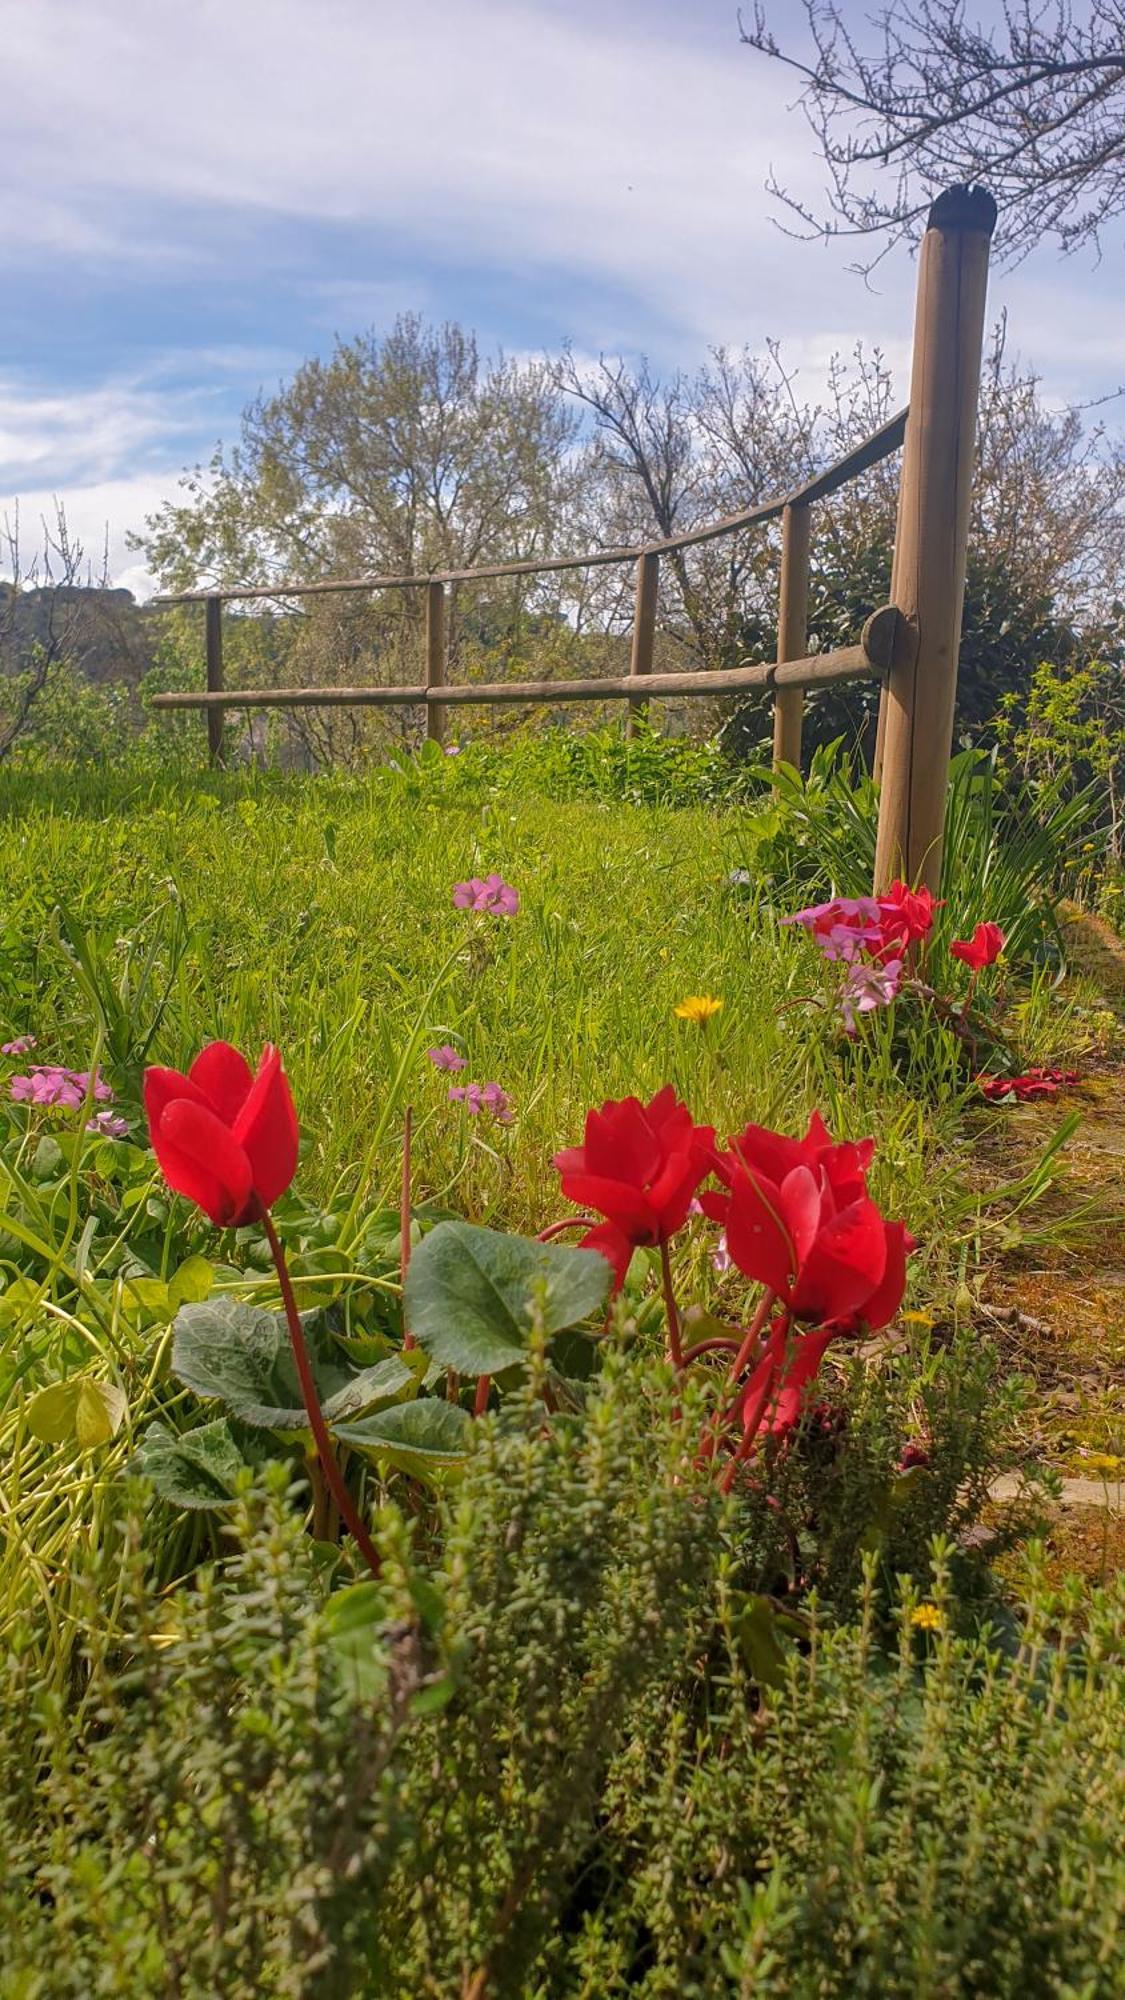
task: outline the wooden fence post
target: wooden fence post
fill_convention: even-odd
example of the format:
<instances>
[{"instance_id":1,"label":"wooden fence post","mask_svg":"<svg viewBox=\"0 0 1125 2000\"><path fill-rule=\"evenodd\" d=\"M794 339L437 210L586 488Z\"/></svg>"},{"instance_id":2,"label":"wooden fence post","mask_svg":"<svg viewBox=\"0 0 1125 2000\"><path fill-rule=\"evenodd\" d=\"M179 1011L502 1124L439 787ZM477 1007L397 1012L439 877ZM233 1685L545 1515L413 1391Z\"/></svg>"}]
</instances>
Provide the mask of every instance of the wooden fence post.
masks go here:
<instances>
[{"instance_id":1,"label":"wooden fence post","mask_svg":"<svg viewBox=\"0 0 1125 2000\"><path fill-rule=\"evenodd\" d=\"M445 587L442 582L430 580L426 586L425 636L426 672L427 689L442 688L446 683L445 621ZM427 739L441 745L445 738L447 708L444 703L427 702Z\"/></svg>"},{"instance_id":2,"label":"wooden fence post","mask_svg":"<svg viewBox=\"0 0 1125 2000\"><path fill-rule=\"evenodd\" d=\"M787 504L783 510L777 653L778 662L804 658L807 650L807 620L810 558L810 508L808 504ZM784 763L800 769L804 692L799 687L776 690L774 706L773 769Z\"/></svg>"},{"instance_id":3,"label":"wooden fence post","mask_svg":"<svg viewBox=\"0 0 1125 2000\"><path fill-rule=\"evenodd\" d=\"M997 214L995 202L983 188L955 187L940 195L931 208L920 255L909 414L904 443L891 597L901 614L899 639L880 707L881 789L875 872L876 893L899 874L912 883L920 880L936 893L940 884L944 817L952 741L990 241Z\"/></svg>"},{"instance_id":4,"label":"wooden fence post","mask_svg":"<svg viewBox=\"0 0 1125 2000\"><path fill-rule=\"evenodd\" d=\"M659 554L650 551L641 553L637 561L634 618L629 672L631 676L647 675L652 671L659 590ZM627 737L633 736L636 718L647 714L647 703L629 700L625 732Z\"/></svg>"},{"instance_id":5,"label":"wooden fence post","mask_svg":"<svg viewBox=\"0 0 1125 2000\"><path fill-rule=\"evenodd\" d=\"M207 692L222 692L224 685L222 634L222 599L218 596L208 596L205 608L206 672ZM220 767L224 764L224 710L218 707L207 707L207 726L209 759L211 766Z\"/></svg>"}]
</instances>

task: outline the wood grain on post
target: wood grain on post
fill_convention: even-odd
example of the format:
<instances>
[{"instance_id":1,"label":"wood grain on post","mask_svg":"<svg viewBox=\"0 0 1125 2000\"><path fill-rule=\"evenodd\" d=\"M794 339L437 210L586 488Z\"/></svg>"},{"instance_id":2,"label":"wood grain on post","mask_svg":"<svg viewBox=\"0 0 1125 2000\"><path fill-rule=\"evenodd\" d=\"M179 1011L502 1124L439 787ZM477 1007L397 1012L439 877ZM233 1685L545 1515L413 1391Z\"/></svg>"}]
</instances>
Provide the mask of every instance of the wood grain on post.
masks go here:
<instances>
[{"instance_id":1,"label":"wood grain on post","mask_svg":"<svg viewBox=\"0 0 1125 2000\"><path fill-rule=\"evenodd\" d=\"M652 552L645 552L637 558L635 603L630 665L630 677L651 675L653 665L659 590L659 556ZM647 705L631 700L626 720L626 736L633 736L636 718L647 713Z\"/></svg>"},{"instance_id":2,"label":"wood grain on post","mask_svg":"<svg viewBox=\"0 0 1125 2000\"><path fill-rule=\"evenodd\" d=\"M996 203L984 189L959 187L948 190L932 205L920 255L910 401L901 478L891 596L903 617L881 708L882 768L874 887L880 892L897 874L937 892L940 882L944 818L952 741L990 241L996 218Z\"/></svg>"},{"instance_id":3,"label":"wood grain on post","mask_svg":"<svg viewBox=\"0 0 1125 2000\"><path fill-rule=\"evenodd\" d=\"M787 504L782 517L782 536L777 657L778 664L803 658L806 651L810 545L810 507L806 504ZM783 762L800 770L804 693L800 687L779 689L775 695L774 714L773 765L776 770Z\"/></svg>"},{"instance_id":4,"label":"wood grain on post","mask_svg":"<svg viewBox=\"0 0 1125 2000\"><path fill-rule=\"evenodd\" d=\"M221 692L224 687L222 636L222 599L218 596L209 596L206 601L205 619L206 667L207 689L209 693ZM206 710L209 760L212 766L222 766L224 762L224 710L216 705Z\"/></svg>"},{"instance_id":5,"label":"wood grain on post","mask_svg":"<svg viewBox=\"0 0 1125 2000\"><path fill-rule=\"evenodd\" d=\"M425 642L426 664L426 685L428 689L444 688L446 683L445 628L445 585L439 581L429 581L426 586ZM427 704L427 736L429 740L440 744L444 742L446 727L446 709L443 703L431 702Z\"/></svg>"}]
</instances>

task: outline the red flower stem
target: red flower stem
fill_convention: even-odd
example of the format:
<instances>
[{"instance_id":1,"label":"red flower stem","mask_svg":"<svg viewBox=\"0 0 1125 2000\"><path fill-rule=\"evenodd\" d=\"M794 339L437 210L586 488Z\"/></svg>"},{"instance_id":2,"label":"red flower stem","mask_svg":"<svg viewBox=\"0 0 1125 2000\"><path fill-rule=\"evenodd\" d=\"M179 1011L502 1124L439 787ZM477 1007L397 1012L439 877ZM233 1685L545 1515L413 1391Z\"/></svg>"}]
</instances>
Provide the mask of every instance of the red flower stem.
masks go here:
<instances>
[{"instance_id":1,"label":"red flower stem","mask_svg":"<svg viewBox=\"0 0 1125 2000\"><path fill-rule=\"evenodd\" d=\"M544 1243L551 1241L558 1235L570 1229L577 1228L588 1229L596 1225L596 1217L580 1215L578 1216L565 1218L550 1225L538 1233L537 1240Z\"/></svg>"},{"instance_id":2,"label":"red flower stem","mask_svg":"<svg viewBox=\"0 0 1125 2000\"><path fill-rule=\"evenodd\" d=\"M668 1358L673 1366L679 1370L684 1367L684 1358L681 1344L679 1315L673 1289L669 1248L666 1240L662 1239L660 1244L663 1290L668 1332Z\"/></svg>"},{"instance_id":3,"label":"red flower stem","mask_svg":"<svg viewBox=\"0 0 1125 2000\"><path fill-rule=\"evenodd\" d=\"M402 1172L400 1203L400 1268L401 1282L404 1289L410 1260L411 1196L411 1161L412 1107L407 1105L404 1118ZM416 1344L414 1337L406 1327L404 1319L402 1347L404 1351L413 1349Z\"/></svg>"},{"instance_id":4,"label":"red flower stem","mask_svg":"<svg viewBox=\"0 0 1125 2000\"><path fill-rule=\"evenodd\" d=\"M746 1368L753 1355L776 1298L776 1293L768 1288L763 1295L729 1372L729 1380L736 1381Z\"/></svg>"},{"instance_id":5,"label":"red flower stem","mask_svg":"<svg viewBox=\"0 0 1125 2000\"><path fill-rule=\"evenodd\" d=\"M277 1273L302 1395L321 1468L340 1515L360 1550L374 1578L380 1578L381 1566L379 1555L346 1487L320 1406L307 1347L282 1245L268 1210L262 1208L262 1220Z\"/></svg>"},{"instance_id":6,"label":"red flower stem","mask_svg":"<svg viewBox=\"0 0 1125 2000\"><path fill-rule=\"evenodd\" d=\"M772 1395L773 1377L771 1373L765 1394L762 1398L754 1422L744 1435L738 1447L720 1481L720 1489L724 1495L729 1494L740 1466L749 1458Z\"/></svg>"},{"instance_id":7,"label":"red flower stem","mask_svg":"<svg viewBox=\"0 0 1125 2000\"><path fill-rule=\"evenodd\" d=\"M706 1353L719 1350L736 1351L739 1345L738 1341L728 1336L713 1336L702 1340L685 1351L682 1357L682 1364L686 1366L696 1359Z\"/></svg>"},{"instance_id":8,"label":"red flower stem","mask_svg":"<svg viewBox=\"0 0 1125 2000\"><path fill-rule=\"evenodd\" d=\"M491 1379L489 1375L483 1373L478 1379L473 1411L474 1417L479 1417L484 1414L488 1403Z\"/></svg>"}]
</instances>

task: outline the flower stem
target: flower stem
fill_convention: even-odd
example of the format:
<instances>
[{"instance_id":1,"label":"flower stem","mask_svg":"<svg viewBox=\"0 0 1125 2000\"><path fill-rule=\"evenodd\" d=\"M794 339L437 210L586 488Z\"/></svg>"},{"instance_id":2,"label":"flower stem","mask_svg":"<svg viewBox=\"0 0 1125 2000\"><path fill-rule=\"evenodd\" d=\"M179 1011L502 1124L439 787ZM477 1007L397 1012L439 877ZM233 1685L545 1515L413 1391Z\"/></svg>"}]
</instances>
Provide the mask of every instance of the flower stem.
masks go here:
<instances>
[{"instance_id":1,"label":"flower stem","mask_svg":"<svg viewBox=\"0 0 1125 2000\"><path fill-rule=\"evenodd\" d=\"M666 1240L662 1239L660 1245L662 1280L668 1332L668 1359L675 1368L682 1369L684 1362L681 1340L679 1315L673 1290L670 1254Z\"/></svg>"},{"instance_id":2,"label":"flower stem","mask_svg":"<svg viewBox=\"0 0 1125 2000\"><path fill-rule=\"evenodd\" d=\"M736 1381L746 1368L753 1355L776 1298L776 1293L767 1288L762 1297L729 1372L729 1380Z\"/></svg>"},{"instance_id":3,"label":"flower stem","mask_svg":"<svg viewBox=\"0 0 1125 2000\"><path fill-rule=\"evenodd\" d=\"M488 1404L491 1380L490 1375L482 1374L478 1379L473 1411L474 1417L479 1417L484 1414Z\"/></svg>"},{"instance_id":4,"label":"flower stem","mask_svg":"<svg viewBox=\"0 0 1125 2000\"><path fill-rule=\"evenodd\" d=\"M773 1392L776 1370L771 1369L760 1393L751 1418L737 1449L720 1480L720 1489L724 1495L729 1495L740 1467L749 1458L764 1416Z\"/></svg>"},{"instance_id":5,"label":"flower stem","mask_svg":"<svg viewBox=\"0 0 1125 2000\"><path fill-rule=\"evenodd\" d=\"M404 1116L402 1172L400 1203L400 1275L404 1292L403 1351L415 1348L415 1339L405 1324L405 1287L410 1257L411 1201L411 1162L412 1106L407 1105Z\"/></svg>"},{"instance_id":6,"label":"flower stem","mask_svg":"<svg viewBox=\"0 0 1125 2000\"><path fill-rule=\"evenodd\" d=\"M727 1336L712 1336L700 1341L685 1351L682 1356L682 1365L687 1366L694 1360L709 1352L721 1351L736 1352L739 1344L734 1338Z\"/></svg>"},{"instance_id":7,"label":"flower stem","mask_svg":"<svg viewBox=\"0 0 1125 2000\"><path fill-rule=\"evenodd\" d=\"M277 1273L295 1362L306 1412L324 1477L341 1517L357 1544L373 1576L378 1579L381 1572L380 1558L346 1487L320 1406L307 1347L282 1245L268 1210L262 1209L262 1220Z\"/></svg>"},{"instance_id":8,"label":"flower stem","mask_svg":"<svg viewBox=\"0 0 1125 2000\"><path fill-rule=\"evenodd\" d=\"M543 1243L549 1242L559 1235L573 1228L589 1229L595 1226L596 1218L585 1215L564 1218L549 1225L539 1232L536 1240Z\"/></svg>"}]
</instances>

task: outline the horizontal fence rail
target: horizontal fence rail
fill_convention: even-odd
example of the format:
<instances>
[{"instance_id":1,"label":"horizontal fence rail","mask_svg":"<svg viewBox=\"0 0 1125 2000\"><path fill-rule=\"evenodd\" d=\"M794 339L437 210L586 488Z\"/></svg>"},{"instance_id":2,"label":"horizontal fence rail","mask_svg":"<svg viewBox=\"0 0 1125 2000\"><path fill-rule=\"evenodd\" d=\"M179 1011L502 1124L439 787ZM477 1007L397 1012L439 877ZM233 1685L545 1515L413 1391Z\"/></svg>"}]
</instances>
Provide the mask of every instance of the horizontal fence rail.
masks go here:
<instances>
[{"instance_id":1,"label":"horizontal fence rail","mask_svg":"<svg viewBox=\"0 0 1125 2000\"><path fill-rule=\"evenodd\" d=\"M707 670L605 678L458 685L224 690L203 694L176 692L155 697L155 705L168 709L289 708L297 707L462 705L513 703L558 703L647 698L652 695L697 696L720 695L748 690L815 686L886 674L891 666L899 618L895 608L886 605L868 619L859 645L785 663L758 663L727 670Z\"/></svg>"}]
</instances>

